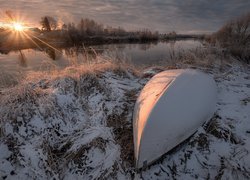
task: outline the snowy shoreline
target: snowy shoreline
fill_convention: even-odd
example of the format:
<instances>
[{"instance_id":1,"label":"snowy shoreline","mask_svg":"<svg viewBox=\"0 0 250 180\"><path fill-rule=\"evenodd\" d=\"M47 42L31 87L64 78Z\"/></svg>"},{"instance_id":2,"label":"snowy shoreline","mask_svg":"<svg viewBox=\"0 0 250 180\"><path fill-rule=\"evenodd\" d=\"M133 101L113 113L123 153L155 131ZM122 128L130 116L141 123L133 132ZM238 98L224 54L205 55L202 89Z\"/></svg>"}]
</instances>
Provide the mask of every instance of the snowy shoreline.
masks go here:
<instances>
[{"instance_id":1,"label":"snowy shoreline","mask_svg":"<svg viewBox=\"0 0 250 180\"><path fill-rule=\"evenodd\" d=\"M156 73L165 69L163 68L152 68L140 73L135 72L131 69L122 68L118 66L97 68L89 71L82 71L80 67L73 69L69 69L52 76L42 76L38 74L13 88L3 90L0 95L1 142L0 147L0 177L4 179L135 179L191 179L195 178L202 179L250 179L250 156L249 152L250 146L250 67L237 61L226 65L223 70L214 67L196 66L179 65L178 68L197 68L213 75L216 81L218 89L218 95L217 110L213 118L199 129L192 137L148 168L140 172L135 171L133 162L132 115L135 101L138 94L147 81Z\"/></svg>"}]
</instances>

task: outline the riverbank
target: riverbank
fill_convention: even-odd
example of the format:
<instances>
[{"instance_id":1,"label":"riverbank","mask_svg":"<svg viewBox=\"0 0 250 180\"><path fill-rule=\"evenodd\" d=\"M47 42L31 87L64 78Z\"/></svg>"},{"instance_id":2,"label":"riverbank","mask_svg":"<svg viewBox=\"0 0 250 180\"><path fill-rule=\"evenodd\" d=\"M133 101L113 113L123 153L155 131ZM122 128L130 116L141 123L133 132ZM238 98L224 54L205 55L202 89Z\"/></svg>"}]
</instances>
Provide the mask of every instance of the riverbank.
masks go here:
<instances>
[{"instance_id":1,"label":"riverbank","mask_svg":"<svg viewBox=\"0 0 250 180\"><path fill-rule=\"evenodd\" d=\"M137 70L125 64L117 64L107 61L96 64L69 67L63 70L46 73L31 73L21 83L14 87L1 90L0 97L0 111L1 125L0 166L1 178L26 179L45 179L49 178L62 179L96 179L172 179L205 178L212 179L228 178L237 179L250 179L250 156L249 152L250 144L250 116L249 112L250 104L250 67L228 56L224 56L220 50L207 50L175 55L170 63L164 66L141 70ZM132 120L133 107L139 92L150 78L155 74L166 69L174 68L195 68L210 74L215 78L218 89L217 111L211 120L198 129L197 133L144 171L138 172L134 169L133 161Z\"/></svg>"}]
</instances>

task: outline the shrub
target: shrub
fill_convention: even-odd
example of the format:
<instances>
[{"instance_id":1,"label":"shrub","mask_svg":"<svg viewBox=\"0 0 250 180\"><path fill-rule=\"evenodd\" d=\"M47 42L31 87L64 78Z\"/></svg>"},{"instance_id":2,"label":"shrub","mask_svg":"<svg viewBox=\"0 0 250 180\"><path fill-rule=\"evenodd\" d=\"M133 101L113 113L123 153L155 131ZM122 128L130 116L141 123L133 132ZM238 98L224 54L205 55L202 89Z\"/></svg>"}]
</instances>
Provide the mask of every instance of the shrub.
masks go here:
<instances>
[{"instance_id":1,"label":"shrub","mask_svg":"<svg viewBox=\"0 0 250 180\"><path fill-rule=\"evenodd\" d=\"M250 13L249 13L240 17L233 20L232 20L223 26L219 31L212 35L211 39L210 37L210 42L214 43L217 42L234 56L248 63L250 62Z\"/></svg>"}]
</instances>

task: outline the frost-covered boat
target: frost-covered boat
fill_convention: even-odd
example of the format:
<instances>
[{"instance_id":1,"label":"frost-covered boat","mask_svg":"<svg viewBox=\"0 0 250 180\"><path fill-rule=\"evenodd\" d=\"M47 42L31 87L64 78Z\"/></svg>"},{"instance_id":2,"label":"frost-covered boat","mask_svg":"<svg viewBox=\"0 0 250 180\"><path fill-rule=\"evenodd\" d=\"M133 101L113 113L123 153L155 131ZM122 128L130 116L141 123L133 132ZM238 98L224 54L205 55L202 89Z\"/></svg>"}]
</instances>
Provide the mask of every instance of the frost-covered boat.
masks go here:
<instances>
[{"instance_id":1,"label":"frost-covered boat","mask_svg":"<svg viewBox=\"0 0 250 180\"><path fill-rule=\"evenodd\" d=\"M206 74L196 70L186 69L180 69L178 70L170 70L162 72L154 76L145 86L141 92L137 100L134 111L133 123L134 139L136 167L140 168L148 165L192 135L197 129L200 126L207 120L211 118L215 110L216 102L216 84L212 77Z\"/></svg>"}]
</instances>

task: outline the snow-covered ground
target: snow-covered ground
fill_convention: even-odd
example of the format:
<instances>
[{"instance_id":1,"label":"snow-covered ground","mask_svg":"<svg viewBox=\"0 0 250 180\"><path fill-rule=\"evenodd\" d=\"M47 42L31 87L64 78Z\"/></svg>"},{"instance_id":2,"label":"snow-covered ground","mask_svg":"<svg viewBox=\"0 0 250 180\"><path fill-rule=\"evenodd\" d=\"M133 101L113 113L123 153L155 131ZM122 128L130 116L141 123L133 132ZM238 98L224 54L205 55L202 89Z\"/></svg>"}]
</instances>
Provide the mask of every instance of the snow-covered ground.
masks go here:
<instances>
[{"instance_id":1,"label":"snow-covered ground","mask_svg":"<svg viewBox=\"0 0 250 180\"><path fill-rule=\"evenodd\" d=\"M0 141L0 178L7 179L134 179L250 179L250 71L249 66L235 62L227 65L221 72L219 68L196 67L214 76L218 89L218 100L215 115L211 120L198 129L197 133L146 169L138 172L134 168L133 150L132 115L135 101L141 89L152 76L163 69L152 69L136 75L132 70L123 70L126 68L108 68L82 72L71 70L67 73L57 75L32 78L13 88L5 89L0 92L0 118L1 122L0 129L1 134Z\"/></svg>"}]
</instances>

